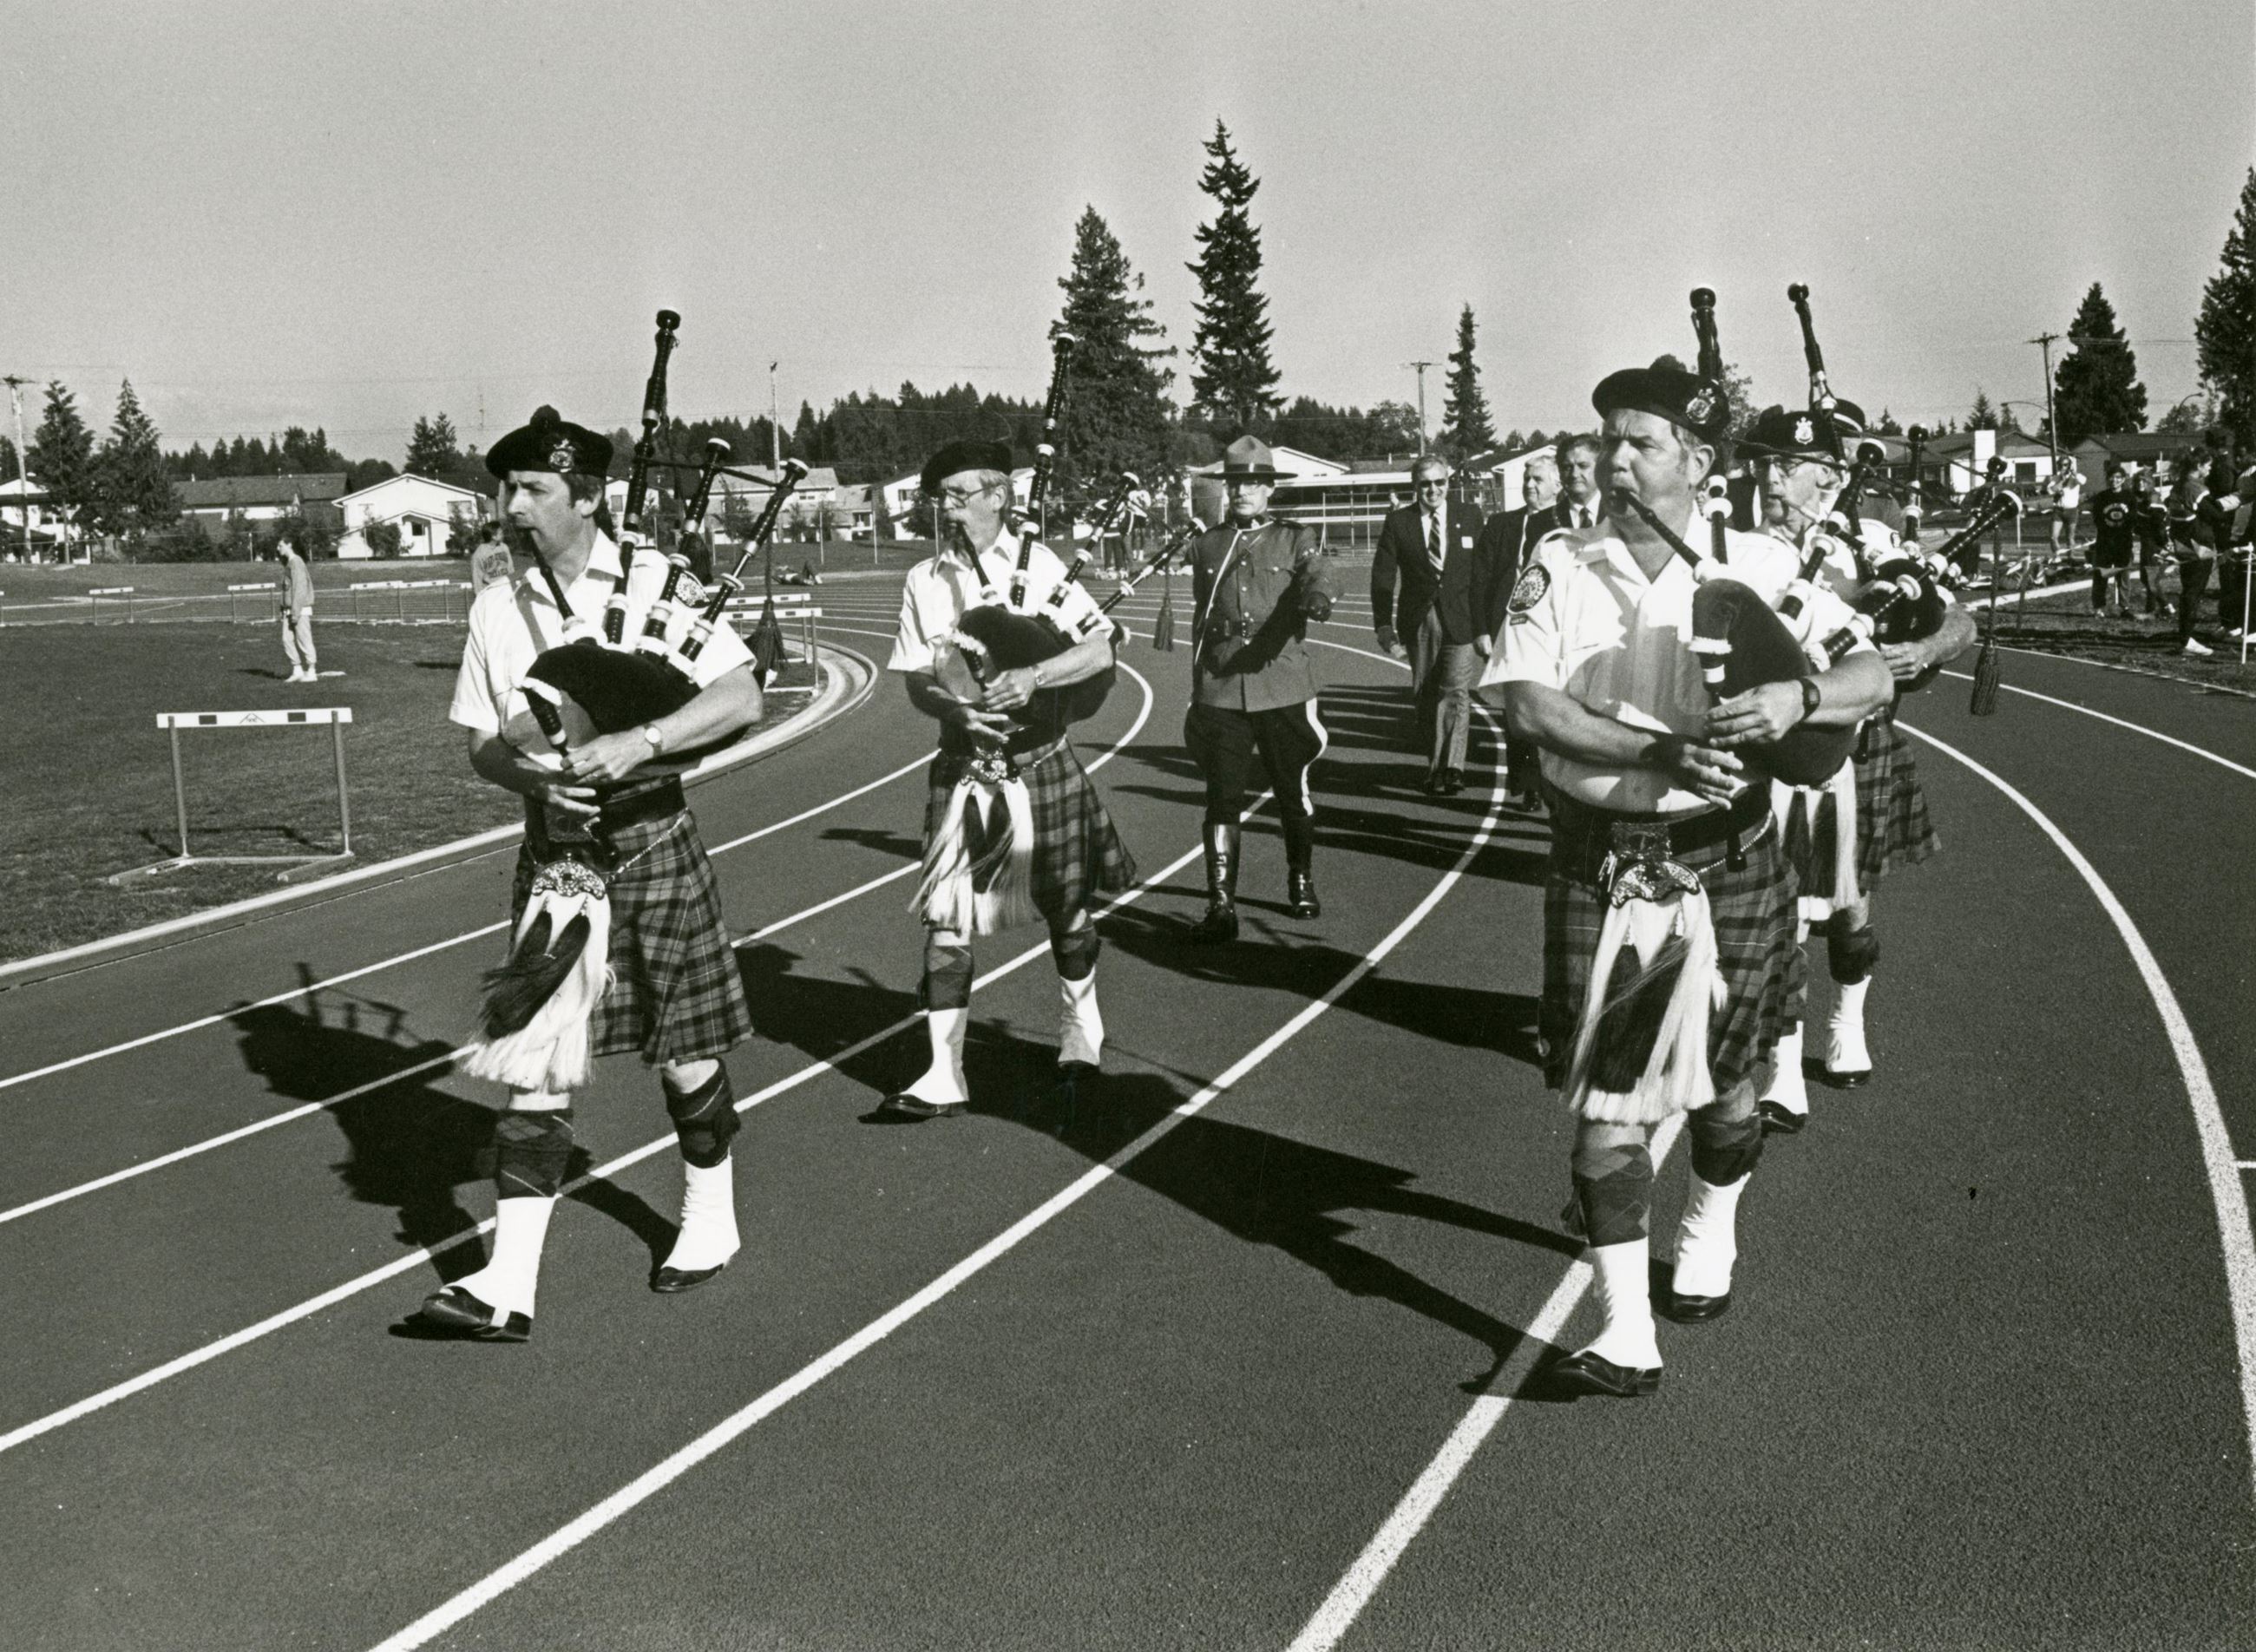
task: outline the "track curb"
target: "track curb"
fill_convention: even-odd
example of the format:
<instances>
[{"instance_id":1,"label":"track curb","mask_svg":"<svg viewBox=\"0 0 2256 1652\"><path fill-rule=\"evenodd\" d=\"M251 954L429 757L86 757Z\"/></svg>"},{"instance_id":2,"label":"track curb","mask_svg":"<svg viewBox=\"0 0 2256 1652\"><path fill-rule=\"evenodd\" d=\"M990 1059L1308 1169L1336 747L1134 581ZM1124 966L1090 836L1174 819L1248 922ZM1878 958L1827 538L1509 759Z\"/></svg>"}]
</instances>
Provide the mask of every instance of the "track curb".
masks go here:
<instances>
[{"instance_id":1,"label":"track curb","mask_svg":"<svg viewBox=\"0 0 2256 1652\"><path fill-rule=\"evenodd\" d=\"M0 964L0 992L82 969L95 967L251 921L276 908L314 904L364 886L377 886L486 851L522 837L524 826L518 822L299 886L286 887L48 954ZM685 784L694 786L794 746L859 708L869 700L879 674L875 663L859 651L832 643L820 642L824 684L807 708L737 748L707 759L683 775Z\"/></svg>"}]
</instances>

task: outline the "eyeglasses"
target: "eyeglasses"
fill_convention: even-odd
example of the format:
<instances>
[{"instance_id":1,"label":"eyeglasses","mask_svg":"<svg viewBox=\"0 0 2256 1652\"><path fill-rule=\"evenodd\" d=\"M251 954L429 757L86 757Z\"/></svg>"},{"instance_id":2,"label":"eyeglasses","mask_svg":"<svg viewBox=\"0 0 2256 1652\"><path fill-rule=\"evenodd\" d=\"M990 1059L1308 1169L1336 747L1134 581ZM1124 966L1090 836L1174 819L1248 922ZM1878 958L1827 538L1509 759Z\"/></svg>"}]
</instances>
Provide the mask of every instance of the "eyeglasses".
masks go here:
<instances>
[{"instance_id":1,"label":"eyeglasses","mask_svg":"<svg viewBox=\"0 0 2256 1652\"><path fill-rule=\"evenodd\" d=\"M1419 490L1435 489L1446 489L1448 483L1448 477L1432 477L1419 480L1414 484Z\"/></svg>"},{"instance_id":2,"label":"eyeglasses","mask_svg":"<svg viewBox=\"0 0 2256 1652\"><path fill-rule=\"evenodd\" d=\"M967 490L950 488L942 488L936 491L934 497L945 504L959 505L997 491L1001 484L991 484L976 489Z\"/></svg>"}]
</instances>

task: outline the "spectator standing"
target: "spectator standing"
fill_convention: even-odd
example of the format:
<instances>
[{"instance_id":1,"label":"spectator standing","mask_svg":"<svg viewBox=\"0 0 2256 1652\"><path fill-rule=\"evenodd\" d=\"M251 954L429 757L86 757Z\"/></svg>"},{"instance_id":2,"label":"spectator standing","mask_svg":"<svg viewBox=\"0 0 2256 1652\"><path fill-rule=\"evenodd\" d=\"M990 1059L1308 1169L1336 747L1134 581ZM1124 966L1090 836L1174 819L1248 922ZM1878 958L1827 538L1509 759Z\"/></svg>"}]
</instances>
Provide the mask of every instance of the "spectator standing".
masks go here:
<instances>
[{"instance_id":1,"label":"spectator standing","mask_svg":"<svg viewBox=\"0 0 2256 1652\"><path fill-rule=\"evenodd\" d=\"M1437 455L1427 455L1412 465L1414 504L1390 512L1381 529L1370 580L1376 638L1389 654L1409 660L1413 671L1418 741L1428 755L1424 790L1441 796L1461 791L1470 719L1470 696L1496 641L1487 625L1489 588L1480 549L1483 519L1477 505L1448 497L1451 466Z\"/></svg>"},{"instance_id":2,"label":"spectator standing","mask_svg":"<svg viewBox=\"0 0 2256 1652\"><path fill-rule=\"evenodd\" d=\"M2213 651L2196 635L2199 610L2217 553L2212 527L2203 509L2211 499L2205 476L2205 455L2196 454L2173 481L2167 506L2169 542L2181 576L2176 632L2182 653L2189 656L2206 656Z\"/></svg>"},{"instance_id":3,"label":"spectator standing","mask_svg":"<svg viewBox=\"0 0 2256 1652\"><path fill-rule=\"evenodd\" d=\"M2120 462L2110 461L2104 473L2106 485L2091 498L2096 537L2090 553L2092 610L2095 615L2129 616L2127 584L2142 502L2138 493L2126 484Z\"/></svg>"},{"instance_id":4,"label":"spectator standing","mask_svg":"<svg viewBox=\"0 0 2256 1652\"><path fill-rule=\"evenodd\" d=\"M293 533L286 533L277 542L277 553L285 570L279 614L284 649L292 668L286 681L293 683L311 683L318 681L317 660L313 629L314 587L310 573Z\"/></svg>"},{"instance_id":5,"label":"spectator standing","mask_svg":"<svg viewBox=\"0 0 2256 1652\"><path fill-rule=\"evenodd\" d=\"M2074 551L2078 533L2085 478L2073 458L2063 455L2062 469L2055 473L2054 483L2056 506L2051 526L2052 555L2056 561Z\"/></svg>"}]
</instances>

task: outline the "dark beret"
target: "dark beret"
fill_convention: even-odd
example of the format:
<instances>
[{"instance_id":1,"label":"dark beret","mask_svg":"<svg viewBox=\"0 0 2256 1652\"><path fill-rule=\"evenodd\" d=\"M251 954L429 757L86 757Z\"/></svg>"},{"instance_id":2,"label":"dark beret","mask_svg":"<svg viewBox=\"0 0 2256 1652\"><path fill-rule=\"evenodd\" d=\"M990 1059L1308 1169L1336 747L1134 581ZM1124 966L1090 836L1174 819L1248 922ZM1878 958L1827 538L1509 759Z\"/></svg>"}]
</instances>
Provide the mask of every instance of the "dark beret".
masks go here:
<instances>
[{"instance_id":1,"label":"dark beret","mask_svg":"<svg viewBox=\"0 0 2256 1652\"><path fill-rule=\"evenodd\" d=\"M1864 430L1863 410L1851 402L1838 401L1830 414L1815 410L1789 410L1776 405L1764 411L1739 445L1742 451L1760 455L1808 458L1834 462L1843 462Z\"/></svg>"},{"instance_id":2,"label":"dark beret","mask_svg":"<svg viewBox=\"0 0 2256 1652\"><path fill-rule=\"evenodd\" d=\"M498 479L515 472L576 473L607 476L613 451L612 442L601 434L561 420L553 406L543 406L535 411L530 422L498 440L483 458L487 469Z\"/></svg>"},{"instance_id":3,"label":"dark beret","mask_svg":"<svg viewBox=\"0 0 2256 1652\"><path fill-rule=\"evenodd\" d=\"M1704 441L1720 442L1728 432L1731 410L1722 387L1687 369L1673 356L1662 356L1648 367L1621 370L1603 378L1592 395L1594 407L1603 416L1618 410L1641 411L1667 420Z\"/></svg>"},{"instance_id":4,"label":"dark beret","mask_svg":"<svg viewBox=\"0 0 2256 1652\"><path fill-rule=\"evenodd\" d=\"M1013 455L1009 443L998 441L960 440L947 444L930 457L920 472L920 484L925 492L935 492L947 477L971 470L993 470L1008 476L1013 469Z\"/></svg>"}]
</instances>

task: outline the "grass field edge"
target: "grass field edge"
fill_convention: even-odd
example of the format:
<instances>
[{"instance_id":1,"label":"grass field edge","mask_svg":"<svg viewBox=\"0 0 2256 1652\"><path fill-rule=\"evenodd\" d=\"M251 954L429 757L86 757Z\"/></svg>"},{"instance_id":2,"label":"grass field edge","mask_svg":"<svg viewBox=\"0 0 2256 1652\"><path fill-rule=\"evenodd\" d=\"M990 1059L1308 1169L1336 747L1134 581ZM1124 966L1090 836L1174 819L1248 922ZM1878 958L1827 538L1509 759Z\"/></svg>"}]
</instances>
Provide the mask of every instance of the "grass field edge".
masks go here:
<instances>
[{"instance_id":1,"label":"grass field edge","mask_svg":"<svg viewBox=\"0 0 2256 1652\"><path fill-rule=\"evenodd\" d=\"M511 823L391 858L46 954L0 964L0 992L70 971L117 961L159 942L174 942L203 930L222 928L276 907L317 901L349 886L385 882L455 858L474 854L522 837L522 823ZM876 664L858 650L823 641L817 646L818 655L836 655L844 670L834 669L823 660L823 685L809 706L738 747L707 759L685 775L685 784L696 785L796 745L866 703L879 675Z\"/></svg>"}]
</instances>

